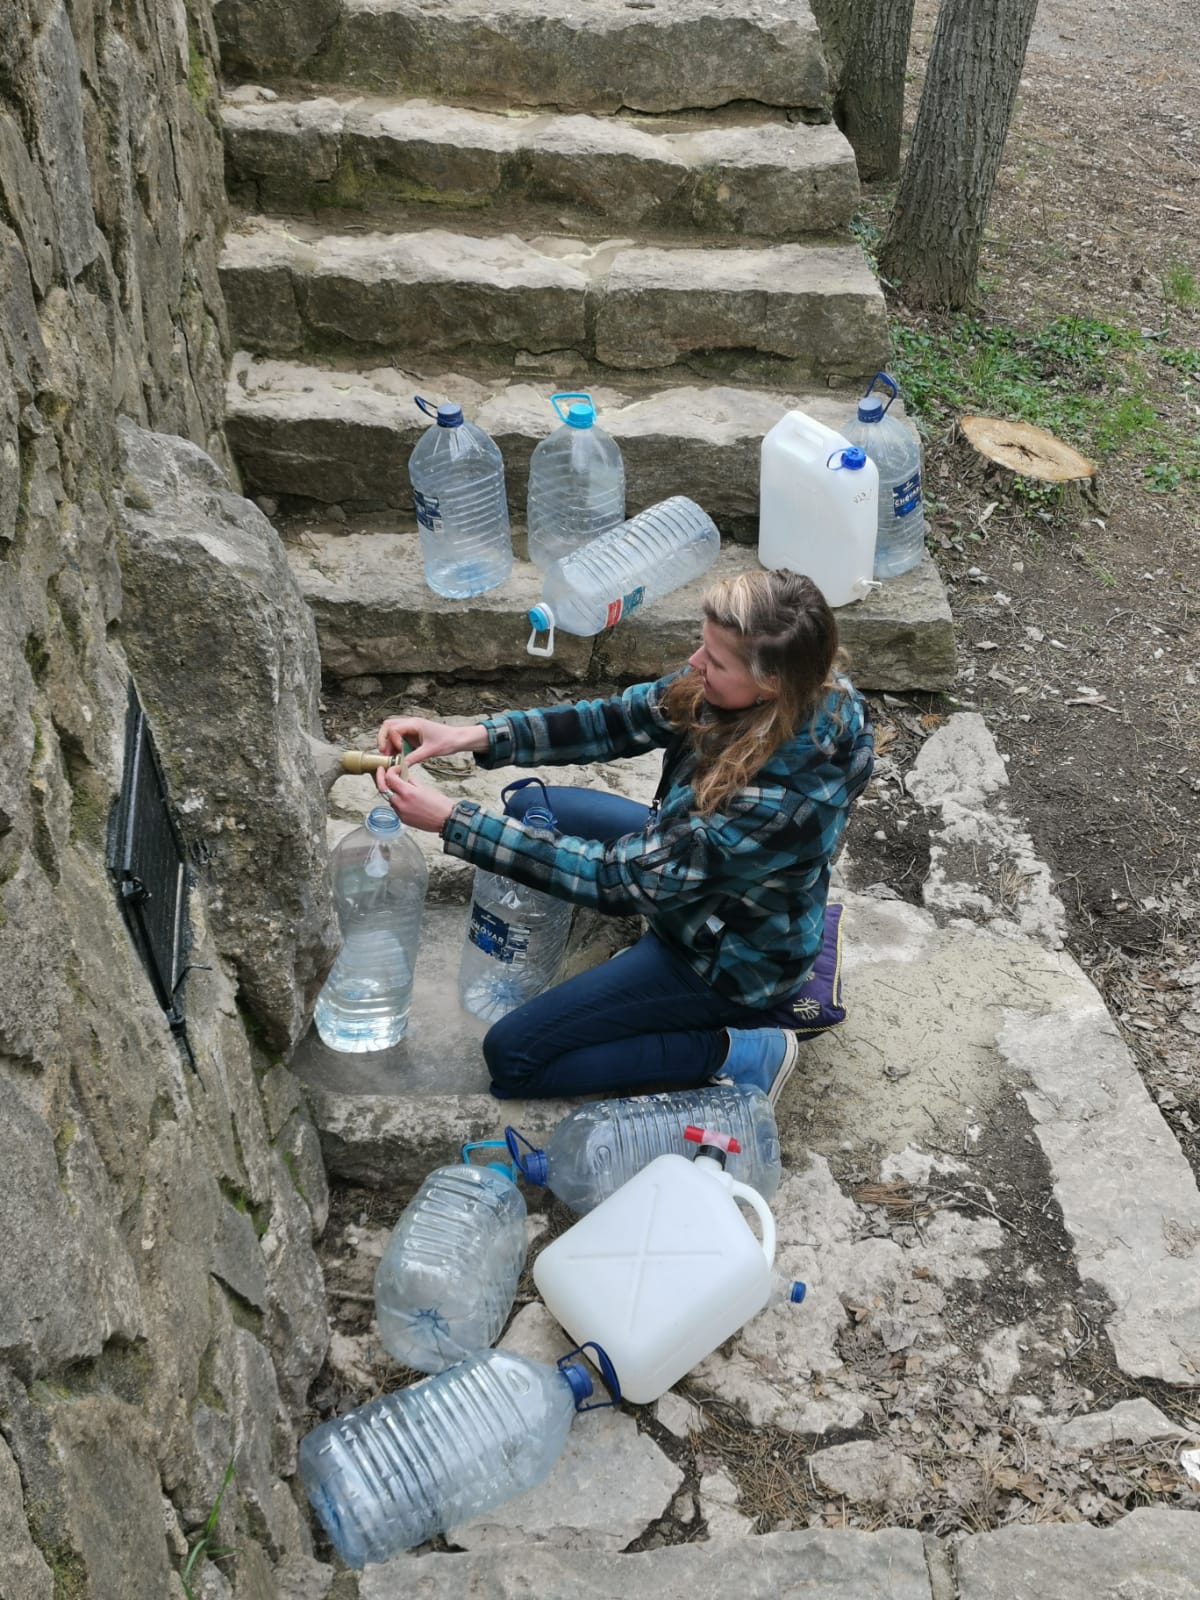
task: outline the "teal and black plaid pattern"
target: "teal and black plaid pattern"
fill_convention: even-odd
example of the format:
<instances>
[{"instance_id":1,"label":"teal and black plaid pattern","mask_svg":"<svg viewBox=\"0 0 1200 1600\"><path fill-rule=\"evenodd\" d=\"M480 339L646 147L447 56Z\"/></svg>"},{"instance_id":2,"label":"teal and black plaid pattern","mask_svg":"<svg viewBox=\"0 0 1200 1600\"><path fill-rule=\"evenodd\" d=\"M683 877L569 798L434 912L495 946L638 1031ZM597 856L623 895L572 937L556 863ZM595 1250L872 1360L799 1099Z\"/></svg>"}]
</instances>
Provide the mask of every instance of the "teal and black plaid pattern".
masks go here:
<instances>
[{"instance_id":1,"label":"teal and black plaid pattern","mask_svg":"<svg viewBox=\"0 0 1200 1600\"><path fill-rule=\"evenodd\" d=\"M656 934L720 994L758 1010L790 994L807 975L821 947L830 865L853 802L870 777L873 765L873 734L862 701L847 682L807 727L773 755L749 784L709 817L696 815L690 777L695 762L688 749L673 753L659 813L644 831L607 843L566 836L482 809L473 801L458 802L442 830L446 852L573 902L611 914L645 916ZM480 765L537 766L614 759L669 745L675 732L659 708L668 679L632 687L618 697L484 719L490 746Z\"/></svg>"}]
</instances>

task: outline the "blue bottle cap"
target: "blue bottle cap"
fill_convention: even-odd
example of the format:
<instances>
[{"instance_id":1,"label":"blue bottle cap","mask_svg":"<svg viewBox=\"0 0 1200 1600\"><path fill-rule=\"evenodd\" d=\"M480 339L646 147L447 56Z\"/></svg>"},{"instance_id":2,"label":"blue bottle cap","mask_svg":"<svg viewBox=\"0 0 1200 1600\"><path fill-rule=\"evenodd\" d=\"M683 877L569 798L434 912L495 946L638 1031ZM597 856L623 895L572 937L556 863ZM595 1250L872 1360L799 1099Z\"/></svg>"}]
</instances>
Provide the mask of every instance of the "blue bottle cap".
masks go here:
<instances>
[{"instance_id":1,"label":"blue bottle cap","mask_svg":"<svg viewBox=\"0 0 1200 1600\"><path fill-rule=\"evenodd\" d=\"M508 1125L505 1130L505 1139L514 1163L528 1182L538 1186L546 1186L548 1174L548 1164L544 1150L536 1148L513 1127ZM523 1152L519 1147L522 1143L527 1147Z\"/></svg>"},{"instance_id":2,"label":"blue bottle cap","mask_svg":"<svg viewBox=\"0 0 1200 1600\"><path fill-rule=\"evenodd\" d=\"M806 1284L800 1280L795 1280L792 1284L789 1293L789 1299L792 1304L799 1304L806 1298Z\"/></svg>"},{"instance_id":3,"label":"blue bottle cap","mask_svg":"<svg viewBox=\"0 0 1200 1600\"><path fill-rule=\"evenodd\" d=\"M586 1370L582 1365L574 1362L559 1366L559 1370L569 1385L577 1407L594 1393L592 1381Z\"/></svg>"},{"instance_id":4,"label":"blue bottle cap","mask_svg":"<svg viewBox=\"0 0 1200 1600\"><path fill-rule=\"evenodd\" d=\"M841 453L841 465L847 470L861 470L865 465L867 457L864 450L858 446L850 446Z\"/></svg>"},{"instance_id":5,"label":"blue bottle cap","mask_svg":"<svg viewBox=\"0 0 1200 1600\"><path fill-rule=\"evenodd\" d=\"M389 804L376 804L365 818L365 825L373 834L390 834L398 832L402 825L399 818Z\"/></svg>"},{"instance_id":6,"label":"blue bottle cap","mask_svg":"<svg viewBox=\"0 0 1200 1600\"><path fill-rule=\"evenodd\" d=\"M538 631L546 631L551 625L550 619L541 606L535 606L529 610L527 617L532 627Z\"/></svg>"},{"instance_id":7,"label":"blue bottle cap","mask_svg":"<svg viewBox=\"0 0 1200 1600\"><path fill-rule=\"evenodd\" d=\"M859 400L857 408L857 418L860 422L869 423L877 423L882 420L884 413L884 404L881 396L874 394L870 394Z\"/></svg>"},{"instance_id":8,"label":"blue bottle cap","mask_svg":"<svg viewBox=\"0 0 1200 1600\"><path fill-rule=\"evenodd\" d=\"M460 406L450 403L442 403L438 405L437 423L439 427L457 427L463 424L463 414Z\"/></svg>"},{"instance_id":9,"label":"blue bottle cap","mask_svg":"<svg viewBox=\"0 0 1200 1600\"><path fill-rule=\"evenodd\" d=\"M573 403L568 410L566 418L566 426L577 429L587 429L593 426L595 419L595 413L593 407L587 403Z\"/></svg>"}]
</instances>

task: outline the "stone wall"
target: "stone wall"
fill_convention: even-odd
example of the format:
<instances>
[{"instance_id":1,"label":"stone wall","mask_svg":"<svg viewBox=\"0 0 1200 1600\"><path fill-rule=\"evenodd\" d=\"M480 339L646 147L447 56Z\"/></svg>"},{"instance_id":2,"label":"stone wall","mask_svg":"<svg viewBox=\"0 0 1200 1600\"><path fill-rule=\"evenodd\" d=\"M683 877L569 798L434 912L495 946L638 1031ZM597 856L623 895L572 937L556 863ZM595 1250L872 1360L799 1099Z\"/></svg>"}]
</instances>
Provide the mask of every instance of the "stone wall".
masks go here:
<instances>
[{"instance_id":1,"label":"stone wall","mask_svg":"<svg viewBox=\"0 0 1200 1600\"><path fill-rule=\"evenodd\" d=\"M321 805L303 734L315 728L317 661L313 629L268 525L223 480L222 382L226 337L214 263L224 207L212 20L199 0L0 0L0 750L0 1227L0 1592L6 1600L182 1600L181 1570L233 1463L213 1540L237 1555L192 1569L195 1595L267 1598L327 1591L307 1556L306 1520L287 1485L307 1387L323 1356L327 1322L313 1238L324 1222L325 1181L311 1126L281 1055L296 1037L332 953L333 919L324 877ZM168 1028L123 924L105 862L106 827L121 781L127 679L131 667L154 728L193 868L191 969L183 989L194 1066Z\"/></svg>"}]
</instances>

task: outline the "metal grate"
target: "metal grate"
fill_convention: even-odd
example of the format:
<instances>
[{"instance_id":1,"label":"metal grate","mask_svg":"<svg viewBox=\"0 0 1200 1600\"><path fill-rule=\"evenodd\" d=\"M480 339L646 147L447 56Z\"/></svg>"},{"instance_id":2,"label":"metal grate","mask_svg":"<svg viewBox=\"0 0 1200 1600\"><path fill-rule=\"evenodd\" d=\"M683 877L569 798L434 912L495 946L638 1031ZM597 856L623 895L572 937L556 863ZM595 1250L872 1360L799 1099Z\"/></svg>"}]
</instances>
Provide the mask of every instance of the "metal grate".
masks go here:
<instances>
[{"instance_id":1,"label":"metal grate","mask_svg":"<svg viewBox=\"0 0 1200 1600\"><path fill-rule=\"evenodd\" d=\"M185 970L183 964L188 938L187 915L187 871L183 846L170 812L166 789L147 719L131 682L126 722L125 761L122 788L110 835L109 867L115 877L124 916L172 1030L183 1036L185 1022L178 990Z\"/></svg>"}]
</instances>

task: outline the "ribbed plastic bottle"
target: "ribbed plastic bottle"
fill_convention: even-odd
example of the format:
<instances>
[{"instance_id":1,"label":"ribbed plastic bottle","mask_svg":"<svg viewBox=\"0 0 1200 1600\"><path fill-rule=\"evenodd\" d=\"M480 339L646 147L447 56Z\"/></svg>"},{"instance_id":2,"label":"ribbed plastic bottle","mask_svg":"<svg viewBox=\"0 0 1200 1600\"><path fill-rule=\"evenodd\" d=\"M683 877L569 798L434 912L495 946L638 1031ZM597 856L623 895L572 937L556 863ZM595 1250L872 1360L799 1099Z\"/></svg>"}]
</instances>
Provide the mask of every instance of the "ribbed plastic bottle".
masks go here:
<instances>
[{"instance_id":1,"label":"ribbed plastic bottle","mask_svg":"<svg viewBox=\"0 0 1200 1600\"><path fill-rule=\"evenodd\" d=\"M720 535L714 522L694 501L678 495L650 507L553 564L547 572L541 602L527 613L532 630L527 648L530 654L549 657L553 651L555 629L586 638L607 629L644 604L649 604L703 574L714 563L720 548ZM536 645L537 634L548 630L547 645Z\"/></svg>"},{"instance_id":2,"label":"ribbed plastic bottle","mask_svg":"<svg viewBox=\"0 0 1200 1600\"><path fill-rule=\"evenodd\" d=\"M333 888L343 945L318 997L313 1018L320 1038L332 1049L346 1053L387 1049L402 1039L407 1029L428 873L421 850L388 804L375 805L362 825L343 837L333 850L331 862Z\"/></svg>"},{"instance_id":3,"label":"ribbed plastic bottle","mask_svg":"<svg viewBox=\"0 0 1200 1600\"><path fill-rule=\"evenodd\" d=\"M922 452L918 436L898 419L887 414L898 393L896 384L885 372L876 373L857 408L856 417L843 425L842 432L851 443L860 446L878 469L879 487L876 542L873 577L880 579L895 577L918 565L925 550L925 526L922 486ZM887 402L873 391L877 382L890 391Z\"/></svg>"},{"instance_id":4,"label":"ribbed plastic bottle","mask_svg":"<svg viewBox=\"0 0 1200 1600\"><path fill-rule=\"evenodd\" d=\"M414 401L425 414L436 418L436 424L425 431L411 452L408 467L428 586L437 594L451 598L465 598L490 590L504 581L511 571L513 558L503 461L498 447L481 427L465 420L460 406L448 402L435 407L418 395Z\"/></svg>"},{"instance_id":5,"label":"ribbed plastic bottle","mask_svg":"<svg viewBox=\"0 0 1200 1600\"><path fill-rule=\"evenodd\" d=\"M309 1500L342 1561L353 1568L384 1561L536 1486L547 1476L564 1448L575 1413L592 1392L592 1381L583 1366L564 1357L557 1369L504 1350L488 1350L421 1382L317 1426L300 1442L299 1473Z\"/></svg>"},{"instance_id":6,"label":"ribbed plastic bottle","mask_svg":"<svg viewBox=\"0 0 1200 1600\"><path fill-rule=\"evenodd\" d=\"M492 1345L509 1315L526 1254L526 1208L510 1165L470 1165L470 1151L480 1146L466 1146L460 1163L441 1166L428 1175L400 1216L390 1236L376 1272L374 1284L376 1318L382 1343L395 1360L420 1371L435 1373ZM500 1149L504 1141L485 1141Z\"/></svg>"},{"instance_id":7,"label":"ribbed plastic bottle","mask_svg":"<svg viewBox=\"0 0 1200 1600\"><path fill-rule=\"evenodd\" d=\"M585 1215L658 1156L669 1153L688 1155L690 1147L684 1135L689 1124L727 1129L739 1148L729 1155L727 1169L732 1178L750 1186L769 1201L777 1192L781 1176L781 1153L775 1117L766 1095L758 1089L722 1085L686 1091L598 1101L580 1105L558 1124L543 1150L534 1147L512 1126L504 1133L512 1158L528 1182L549 1188L574 1214Z\"/></svg>"},{"instance_id":8,"label":"ribbed plastic bottle","mask_svg":"<svg viewBox=\"0 0 1200 1600\"><path fill-rule=\"evenodd\" d=\"M625 519L625 469L619 446L606 431L595 425L595 407L587 393L561 393L551 396L551 403L562 424L536 446L530 461L527 506L529 557L542 570ZM561 402L574 402L564 411Z\"/></svg>"},{"instance_id":9,"label":"ribbed plastic bottle","mask_svg":"<svg viewBox=\"0 0 1200 1600\"><path fill-rule=\"evenodd\" d=\"M494 1022L550 987L558 968L570 930L572 911L571 903L477 867L473 881L471 910L459 969L459 991L462 1008L485 1021ZM556 822L548 802L527 808L523 819L531 825L553 830ZM527 778L503 790L505 801L514 790L541 781Z\"/></svg>"}]
</instances>

